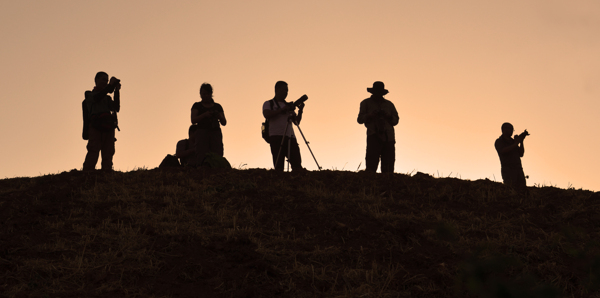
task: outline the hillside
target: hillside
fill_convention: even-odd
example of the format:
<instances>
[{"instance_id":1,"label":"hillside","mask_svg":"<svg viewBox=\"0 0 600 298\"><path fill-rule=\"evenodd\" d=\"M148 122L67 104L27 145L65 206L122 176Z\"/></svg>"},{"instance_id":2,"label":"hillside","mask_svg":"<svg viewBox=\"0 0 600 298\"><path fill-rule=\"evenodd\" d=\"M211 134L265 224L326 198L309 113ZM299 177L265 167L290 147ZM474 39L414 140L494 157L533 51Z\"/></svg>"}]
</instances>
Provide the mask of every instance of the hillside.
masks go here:
<instances>
[{"instance_id":1,"label":"hillside","mask_svg":"<svg viewBox=\"0 0 600 298\"><path fill-rule=\"evenodd\" d=\"M414 176L329 171L282 174L260 169L217 171L181 169L106 173L85 173L74 171L40 177L0 179L0 296L13 297L563 297L597 297L600 280L600 249L595 239L599 237L600 194L589 191L548 187L529 188L529 194L522 195L489 180L467 181L451 178L435 178L420 173Z\"/></svg>"}]
</instances>

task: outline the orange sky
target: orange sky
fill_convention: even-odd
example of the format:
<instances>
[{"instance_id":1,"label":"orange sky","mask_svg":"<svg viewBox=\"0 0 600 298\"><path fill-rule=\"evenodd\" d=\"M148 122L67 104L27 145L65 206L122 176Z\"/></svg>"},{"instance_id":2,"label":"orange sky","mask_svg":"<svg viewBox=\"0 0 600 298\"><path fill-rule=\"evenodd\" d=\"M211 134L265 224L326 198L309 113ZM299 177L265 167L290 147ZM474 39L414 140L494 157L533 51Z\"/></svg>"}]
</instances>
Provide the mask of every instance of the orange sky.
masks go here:
<instances>
[{"instance_id":1,"label":"orange sky","mask_svg":"<svg viewBox=\"0 0 600 298\"><path fill-rule=\"evenodd\" d=\"M86 142L81 139L82 120L80 104L85 90L92 89L94 73L101 70L122 79L122 107L114 161L116 171L156 167L165 155L174 152L177 141L186 137L192 103L199 101L198 90L201 83L208 82L214 86L214 99L223 105L229 124L223 128L225 155L235 168L272 168L269 147L260 136L262 102L271 98L276 80L288 81L291 99L309 95L301 127L320 165L325 169L349 170L364 169L366 129L356 122L360 101L369 96L365 89L378 79L384 82L401 118L396 130L396 173L420 172L473 180L483 178L501 181L500 164L493 146L503 122L511 122L518 132L529 129L523 166L530 185L550 185L599 190L600 74L600 1L484 1L468 0L446 1L169 1L72 1L4 1L0 6L0 54L2 103L0 165L0 177L35 176L82 168ZM304 167L312 171L317 168L304 143L300 144Z\"/></svg>"}]
</instances>

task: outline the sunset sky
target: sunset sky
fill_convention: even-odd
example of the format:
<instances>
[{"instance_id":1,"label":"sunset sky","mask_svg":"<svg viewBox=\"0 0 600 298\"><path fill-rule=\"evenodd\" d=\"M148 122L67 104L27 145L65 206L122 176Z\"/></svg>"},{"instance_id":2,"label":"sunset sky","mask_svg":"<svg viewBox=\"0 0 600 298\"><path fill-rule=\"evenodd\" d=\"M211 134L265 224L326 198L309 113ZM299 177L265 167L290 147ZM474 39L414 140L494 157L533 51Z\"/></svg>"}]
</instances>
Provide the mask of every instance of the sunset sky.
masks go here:
<instances>
[{"instance_id":1,"label":"sunset sky","mask_svg":"<svg viewBox=\"0 0 600 298\"><path fill-rule=\"evenodd\" d=\"M414 173L418 171L438 176L501 181L499 160L493 145L503 122L512 122L518 134L527 128L531 134L525 141L525 155L522 159L528 185L545 185L600 190L600 1L505 0L335 1L323 0L283 1L0 1L0 89L2 98L0 124L0 178L45 175L82 168L87 142L81 139L82 122L81 105L85 90L93 89L95 72L103 71L122 80L120 124L113 168L122 171L157 167L166 154L174 154L177 141L186 138L192 104L200 100L198 90L203 81L213 85L215 101L223 106L228 122L223 130L225 156L235 168L273 168L268 145L260 136L263 102L273 97L275 81L283 80L289 83L289 100L309 95L301 127L320 165L325 169L356 171L364 168L366 128L356 122L360 101L371 95L365 90L376 81L383 81L401 117L396 129L396 173ZM304 166L310 170L318 169L303 141L299 140Z\"/></svg>"}]
</instances>

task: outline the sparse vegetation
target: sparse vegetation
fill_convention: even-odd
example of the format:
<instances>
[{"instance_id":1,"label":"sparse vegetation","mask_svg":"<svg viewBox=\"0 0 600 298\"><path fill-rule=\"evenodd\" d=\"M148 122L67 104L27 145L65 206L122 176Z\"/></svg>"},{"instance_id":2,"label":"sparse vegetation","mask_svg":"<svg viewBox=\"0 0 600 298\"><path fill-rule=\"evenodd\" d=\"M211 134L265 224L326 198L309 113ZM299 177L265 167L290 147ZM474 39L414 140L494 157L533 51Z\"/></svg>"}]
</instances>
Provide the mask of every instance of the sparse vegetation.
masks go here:
<instances>
[{"instance_id":1,"label":"sparse vegetation","mask_svg":"<svg viewBox=\"0 0 600 298\"><path fill-rule=\"evenodd\" d=\"M327 171L292 174L256 169L223 171L139 169L128 173L84 173L76 171L38 177L0 180L0 296L11 297L597 297L600 283L600 257L598 221L600 210L600 194L589 191L548 187L531 187L525 196L489 180L467 181L451 178L434 178L428 175L379 174Z\"/></svg>"}]
</instances>

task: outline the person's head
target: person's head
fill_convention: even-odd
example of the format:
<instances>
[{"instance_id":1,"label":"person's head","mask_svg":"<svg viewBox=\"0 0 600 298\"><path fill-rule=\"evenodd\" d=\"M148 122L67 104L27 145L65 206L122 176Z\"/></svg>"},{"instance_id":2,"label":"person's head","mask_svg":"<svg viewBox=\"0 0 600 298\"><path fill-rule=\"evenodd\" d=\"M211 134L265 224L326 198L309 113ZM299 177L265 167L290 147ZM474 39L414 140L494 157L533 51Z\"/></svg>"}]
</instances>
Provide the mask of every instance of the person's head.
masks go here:
<instances>
[{"instance_id":1,"label":"person's head","mask_svg":"<svg viewBox=\"0 0 600 298\"><path fill-rule=\"evenodd\" d=\"M284 81L277 81L275 85L275 98L278 100L285 100L288 94L288 84Z\"/></svg>"},{"instance_id":2,"label":"person's head","mask_svg":"<svg viewBox=\"0 0 600 298\"><path fill-rule=\"evenodd\" d=\"M196 134L194 133L197 131L198 127L197 125L193 124L189 127L188 134L188 136L190 140L194 139Z\"/></svg>"},{"instance_id":3,"label":"person's head","mask_svg":"<svg viewBox=\"0 0 600 298\"><path fill-rule=\"evenodd\" d=\"M109 77L107 73L105 72L99 71L95 76L95 83L96 87L100 88L100 89L104 88L108 85L109 81Z\"/></svg>"},{"instance_id":4,"label":"person's head","mask_svg":"<svg viewBox=\"0 0 600 298\"><path fill-rule=\"evenodd\" d=\"M507 137L511 137L513 132L514 132L514 128L513 125L507 122L505 123L503 123L501 127L502 133L502 135Z\"/></svg>"},{"instance_id":5,"label":"person's head","mask_svg":"<svg viewBox=\"0 0 600 298\"><path fill-rule=\"evenodd\" d=\"M375 96L381 96L381 97L389 93L390 92L386 89L385 88L384 83L380 81L375 81L372 88L367 88L367 91Z\"/></svg>"},{"instance_id":6,"label":"person's head","mask_svg":"<svg viewBox=\"0 0 600 298\"><path fill-rule=\"evenodd\" d=\"M212 101L213 91L213 90L212 86L208 83L203 83L200 88L200 96L202 100Z\"/></svg>"}]
</instances>

